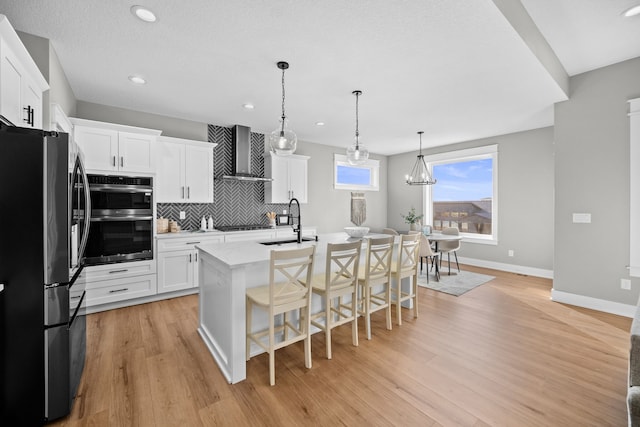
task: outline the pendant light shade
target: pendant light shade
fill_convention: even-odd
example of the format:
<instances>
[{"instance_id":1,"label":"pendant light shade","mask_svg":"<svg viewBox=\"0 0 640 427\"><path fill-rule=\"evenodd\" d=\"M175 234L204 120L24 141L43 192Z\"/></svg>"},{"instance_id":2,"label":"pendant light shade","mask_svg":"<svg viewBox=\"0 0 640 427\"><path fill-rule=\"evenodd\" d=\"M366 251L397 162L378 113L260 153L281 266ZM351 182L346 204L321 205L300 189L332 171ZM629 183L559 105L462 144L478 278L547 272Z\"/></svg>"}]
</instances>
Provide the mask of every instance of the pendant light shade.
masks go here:
<instances>
[{"instance_id":1,"label":"pendant light shade","mask_svg":"<svg viewBox=\"0 0 640 427\"><path fill-rule=\"evenodd\" d=\"M348 162L352 165L358 165L363 164L367 161L369 156L369 152L359 141L359 134L358 103L359 97L363 92L359 90L356 90L351 93L356 96L356 120L355 141L347 150L347 156Z\"/></svg>"},{"instance_id":2,"label":"pendant light shade","mask_svg":"<svg viewBox=\"0 0 640 427\"><path fill-rule=\"evenodd\" d=\"M279 126L269 135L269 140L271 151L278 155L289 155L295 153L297 142L297 137L295 133L289 129L285 113L285 83L284 76L285 70L289 68L289 63L282 61L277 63L277 67L282 70L282 113Z\"/></svg>"},{"instance_id":3,"label":"pendant light shade","mask_svg":"<svg viewBox=\"0 0 640 427\"><path fill-rule=\"evenodd\" d=\"M423 130L416 133L418 133L420 137L420 150L415 164L409 175L406 175L406 183L409 185L431 185L435 184L438 180L433 179L430 173L422 153L422 138Z\"/></svg>"}]
</instances>

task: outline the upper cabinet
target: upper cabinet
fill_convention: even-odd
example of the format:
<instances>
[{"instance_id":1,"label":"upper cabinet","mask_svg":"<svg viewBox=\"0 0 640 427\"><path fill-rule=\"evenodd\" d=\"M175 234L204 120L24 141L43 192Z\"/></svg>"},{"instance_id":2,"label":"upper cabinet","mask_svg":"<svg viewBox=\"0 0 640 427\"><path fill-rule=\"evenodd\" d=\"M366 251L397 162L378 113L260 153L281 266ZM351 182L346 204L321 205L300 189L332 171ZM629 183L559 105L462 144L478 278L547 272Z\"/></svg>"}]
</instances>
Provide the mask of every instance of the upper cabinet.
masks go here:
<instances>
[{"instance_id":1,"label":"upper cabinet","mask_svg":"<svg viewBox=\"0 0 640 427\"><path fill-rule=\"evenodd\" d=\"M160 203L213 203L213 149L217 144L212 143L160 136L158 140L156 156L157 161L156 182L156 200Z\"/></svg>"},{"instance_id":2,"label":"upper cabinet","mask_svg":"<svg viewBox=\"0 0 640 427\"><path fill-rule=\"evenodd\" d=\"M270 182L265 182L265 203L288 203L292 198L296 198L300 203L307 203L307 173L309 157L300 155L279 156L269 152L264 153L265 163L265 176L274 180Z\"/></svg>"},{"instance_id":3,"label":"upper cabinet","mask_svg":"<svg viewBox=\"0 0 640 427\"><path fill-rule=\"evenodd\" d=\"M5 16L0 14L0 114L17 126L39 128L43 128L43 92L49 89L49 86L31 57Z\"/></svg>"},{"instance_id":4,"label":"upper cabinet","mask_svg":"<svg viewBox=\"0 0 640 427\"><path fill-rule=\"evenodd\" d=\"M91 171L112 172L155 173L154 150L156 140L162 131L74 118L70 118L74 128L74 137L84 154L86 168Z\"/></svg>"}]
</instances>

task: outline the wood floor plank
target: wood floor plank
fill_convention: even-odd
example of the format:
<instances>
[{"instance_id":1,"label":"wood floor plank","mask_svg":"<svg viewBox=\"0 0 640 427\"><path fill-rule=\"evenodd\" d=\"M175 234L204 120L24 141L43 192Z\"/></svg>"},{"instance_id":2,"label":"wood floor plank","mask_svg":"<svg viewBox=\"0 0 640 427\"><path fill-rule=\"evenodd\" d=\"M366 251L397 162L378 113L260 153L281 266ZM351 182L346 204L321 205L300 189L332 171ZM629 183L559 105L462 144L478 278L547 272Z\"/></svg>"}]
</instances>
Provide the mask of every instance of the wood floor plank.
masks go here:
<instances>
[{"instance_id":1,"label":"wood floor plank","mask_svg":"<svg viewBox=\"0 0 640 427\"><path fill-rule=\"evenodd\" d=\"M333 330L333 359L326 360L324 334L315 334L312 339L313 368L305 369L302 342L276 351L276 387L269 386L267 354L255 356L247 363L247 380L229 386L198 334L198 295L194 295L88 315L87 363L71 416L51 424L55 426L294 426L317 425L381 426L397 425L442 426L626 426L627 369L630 319L552 302L549 298L552 285L551 280L467 266L461 268L495 276L492 281L458 297L419 287L420 317L404 316L402 325L387 331L383 312L372 314L372 340L365 340L363 322L359 322L360 346L351 346L351 325L344 325Z\"/></svg>"}]
</instances>

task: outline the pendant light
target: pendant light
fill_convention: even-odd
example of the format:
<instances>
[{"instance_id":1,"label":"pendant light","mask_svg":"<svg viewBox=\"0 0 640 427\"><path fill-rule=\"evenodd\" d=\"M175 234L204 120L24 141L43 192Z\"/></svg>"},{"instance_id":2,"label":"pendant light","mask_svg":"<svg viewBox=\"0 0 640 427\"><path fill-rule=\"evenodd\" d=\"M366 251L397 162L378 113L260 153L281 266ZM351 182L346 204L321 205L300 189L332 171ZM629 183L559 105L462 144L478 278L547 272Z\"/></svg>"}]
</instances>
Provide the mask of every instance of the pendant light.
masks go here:
<instances>
[{"instance_id":1,"label":"pendant light","mask_svg":"<svg viewBox=\"0 0 640 427\"><path fill-rule=\"evenodd\" d=\"M356 121L355 140L354 144L350 146L347 150L347 156L348 162L352 165L357 165L364 164L367 160L369 156L369 152L359 141L358 103L359 97L363 92L359 90L356 90L351 93L356 96Z\"/></svg>"},{"instance_id":2,"label":"pendant light","mask_svg":"<svg viewBox=\"0 0 640 427\"><path fill-rule=\"evenodd\" d=\"M277 66L282 72L282 114L280 124L269 136L271 151L278 155L289 155L295 153L297 142L297 135L287 127L287 122L285 112L285 83L284 76L285 70L289 68L289 64L283 61L277 62Z\"/></svg>"},{"instance_id":3,"label":"pendant light","mask_svg":"<svg viewBox=\"0 0 640 427\"><path fill-rule=\"evenodd\" d=\"M430 173L422 153L422 138L423 130L416 133L418 133L420 137L420 150L415 164L409 175L406 175L406 183L409 185L431 185L435 184L438 180L433 179Z\"/></svg>"}]
</instances>

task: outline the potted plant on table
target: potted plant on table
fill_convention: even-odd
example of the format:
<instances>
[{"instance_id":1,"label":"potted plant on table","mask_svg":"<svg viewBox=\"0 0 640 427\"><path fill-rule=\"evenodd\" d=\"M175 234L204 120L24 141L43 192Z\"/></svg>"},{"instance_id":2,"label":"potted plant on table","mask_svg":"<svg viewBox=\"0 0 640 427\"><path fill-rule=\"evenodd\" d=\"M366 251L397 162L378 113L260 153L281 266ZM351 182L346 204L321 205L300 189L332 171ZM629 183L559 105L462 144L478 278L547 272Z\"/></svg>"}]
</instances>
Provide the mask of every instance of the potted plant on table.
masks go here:
<instances>
[{"instance_id":1,"label":"potted plant on table","mask_svg":"<svg viewBox=\"0 0 640 427\"><path fill-rule=\"evenodd\" d=\"M423 217L423 214L417 215L414 206L413 208L412 206L407 215L402 215L401 213L401 216L404 220L410 226L410 230L414 231L420 229L420 221Z\"/></svg>"}]
</instances>

